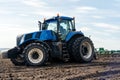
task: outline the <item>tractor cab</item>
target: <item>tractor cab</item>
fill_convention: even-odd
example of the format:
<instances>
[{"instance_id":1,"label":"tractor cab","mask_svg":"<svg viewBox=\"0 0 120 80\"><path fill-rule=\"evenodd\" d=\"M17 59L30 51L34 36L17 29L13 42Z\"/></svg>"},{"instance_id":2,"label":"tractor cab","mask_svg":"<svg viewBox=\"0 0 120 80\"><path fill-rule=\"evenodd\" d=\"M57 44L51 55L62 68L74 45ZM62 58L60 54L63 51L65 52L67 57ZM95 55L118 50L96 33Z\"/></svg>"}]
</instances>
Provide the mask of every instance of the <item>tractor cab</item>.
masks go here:
<instances>
[{"instance_id":1,"label":"tractor cab","mask_svg":"<svg viewBox=\"0 0 120 80\"><path fill-rule=\"evenodd\" d=\"M61 40L65 40L65 39L67 35L70 31L75 31L75 19L73 18L61 16L56 16L58 17L54 17L43 21L45 22L42 23L42 26L40 26L40 30L51 30L60 37L57 37Z\"/></svg>"}]
</instances>

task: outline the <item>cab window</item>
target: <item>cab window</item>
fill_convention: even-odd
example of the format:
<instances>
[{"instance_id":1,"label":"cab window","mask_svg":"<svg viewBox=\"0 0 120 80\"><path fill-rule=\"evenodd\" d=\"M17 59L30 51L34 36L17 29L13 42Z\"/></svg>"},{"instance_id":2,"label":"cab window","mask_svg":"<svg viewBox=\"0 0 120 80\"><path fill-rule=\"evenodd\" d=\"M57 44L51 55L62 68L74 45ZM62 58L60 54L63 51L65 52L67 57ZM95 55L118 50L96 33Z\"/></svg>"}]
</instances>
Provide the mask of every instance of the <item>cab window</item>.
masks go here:
<instances>
[{"instance_id":1,"label":"cab window","mask_svg":"<svg viewBox=\"0 0 120 80\"><path fill-rule=\"evenodd\" d=\"M51 30L55 32L57 32L57 20L53 20L45 22L43 28L44 26L44 30Z\"/></svg>"}]
</instances>

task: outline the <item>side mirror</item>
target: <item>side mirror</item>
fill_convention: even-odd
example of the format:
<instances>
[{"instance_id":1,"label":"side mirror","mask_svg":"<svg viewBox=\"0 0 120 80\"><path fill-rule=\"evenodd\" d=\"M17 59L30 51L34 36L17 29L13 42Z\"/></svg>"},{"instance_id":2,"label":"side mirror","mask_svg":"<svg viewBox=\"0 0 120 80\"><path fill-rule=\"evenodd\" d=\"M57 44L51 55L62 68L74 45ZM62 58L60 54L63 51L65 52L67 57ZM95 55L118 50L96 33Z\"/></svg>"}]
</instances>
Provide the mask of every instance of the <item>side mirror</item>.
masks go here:
<instances>
[{"instance_id":1,"label":"side mirror","mask_svg":"<svg viewBox=\"0 0 120 80\"><path fill-rule=\"evenodd\" d=\"M39 20L38 22L39 30L41 30L41 26L42 24Z\"/></svg>"}]
</instances>

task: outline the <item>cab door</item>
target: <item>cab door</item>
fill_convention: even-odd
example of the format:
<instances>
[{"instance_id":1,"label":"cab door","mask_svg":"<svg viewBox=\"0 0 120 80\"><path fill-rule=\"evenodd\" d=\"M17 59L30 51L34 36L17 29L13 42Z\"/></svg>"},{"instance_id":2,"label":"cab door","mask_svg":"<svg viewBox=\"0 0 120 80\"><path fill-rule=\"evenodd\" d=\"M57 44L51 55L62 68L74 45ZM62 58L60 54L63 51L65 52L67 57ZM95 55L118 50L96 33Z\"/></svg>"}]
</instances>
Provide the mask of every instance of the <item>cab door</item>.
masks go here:
<instances>
[{"instance_id":1,"label":"cab door","mask_svg":"<svg viewBox=\"0 0 120 80\"><path fill-rule=\"evenodd\" d=\"M61 40L65 40L66 37L69 32L72 31L72 25L73 27L71 20L60 20L59 25L58 32L60 35Z\"/></svg>"}]
</instances>

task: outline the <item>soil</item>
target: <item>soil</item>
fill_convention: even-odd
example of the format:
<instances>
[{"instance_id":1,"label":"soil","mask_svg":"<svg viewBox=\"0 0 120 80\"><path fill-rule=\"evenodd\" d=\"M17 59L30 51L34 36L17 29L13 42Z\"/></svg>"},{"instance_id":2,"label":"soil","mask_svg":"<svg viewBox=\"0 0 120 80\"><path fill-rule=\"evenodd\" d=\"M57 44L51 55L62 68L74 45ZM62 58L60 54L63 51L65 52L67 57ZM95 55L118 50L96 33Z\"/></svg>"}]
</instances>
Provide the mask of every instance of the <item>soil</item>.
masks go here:
<instances>
[{"instance_id":1,"label":"soil","mask_svg":"<svg viewBox=\"0 0 120 80\"><path fill-rule=\"evenodd\" d=\"M46 65L41 67L36 67L20 66L14 66L9 59L0 59L0 80L120 80L120 55L100 55L98 59L96 60L94 60L90 63L66 63L56 62L49 64Z\"/></svg>"}]
</instances>

